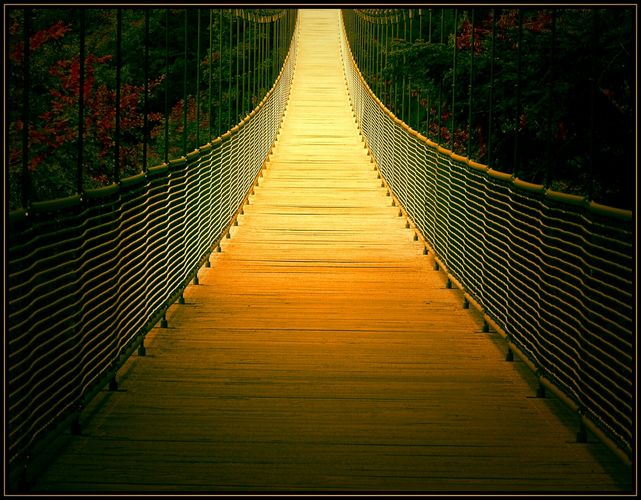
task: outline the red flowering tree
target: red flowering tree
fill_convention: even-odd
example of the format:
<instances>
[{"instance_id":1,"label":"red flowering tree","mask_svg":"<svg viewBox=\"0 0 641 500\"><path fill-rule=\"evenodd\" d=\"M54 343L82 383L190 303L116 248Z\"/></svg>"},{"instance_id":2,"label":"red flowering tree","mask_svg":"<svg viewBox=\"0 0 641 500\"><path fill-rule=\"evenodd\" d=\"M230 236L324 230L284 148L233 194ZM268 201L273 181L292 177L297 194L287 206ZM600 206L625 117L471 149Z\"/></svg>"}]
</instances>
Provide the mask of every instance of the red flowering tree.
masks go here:
<instances>
[{"instance_id":1,"label":"red flowering tree","mask_svg":"<svg viewBox=\"0 0 641 500\"><path fill-rule=\"evenodd\" d=\"M11 183L10 206L19 206L18 181L23 162L22 153L24 124L22 114L22 101L27 84L29 92L28 156L27 160L33 200L55 198L74 194L76 190L79 130L80 62L77 46L78 40L71 23L58 20L43 28L35 31L29 38L29 82L24 79L25 54L23 40L23 12L12 11L10 28L10 99L12 104L9 116L9 166ZM84 59L83 114L83 176L84 188L93 188L113 182L115 165L116 108L115 67L112 53L100 55L88 50ZM136 85L123 82L120 92L120 128L119 171L121 178L142 170L142 146L144 139L144 84ZM150 112L147 117L150 131L163 120L159 112ZM162 75L149 82L148 91L153 92L163 80ZM100 42L93 42L98 50Z\"/></svg>"},{"instance_id":2,"label":"red flowering tree","mask_svg":"<svg viewBox=\"0 0 641 500\"><path fill-rule=\"evenodd\" d=\"M408 17L398 16L397 26L389 28L389 40L384 38L371 45L390 49L382 59L386 61L380 76L370 77L370 84L385 80L380 96L396 115L432 139L455 151L531 182L548 184L552 189L589 196L603 203L630 208L634 200L634 102L631 90L634 86L634 29L632 9L475 8L474 31L471 9L438 9L423 9L419 23L415 9L413 27L407 23ZM474 63L474 79L470 80L472 59ZM365 57L360 64L369 67Z\"/></svg>"}]
</instances>

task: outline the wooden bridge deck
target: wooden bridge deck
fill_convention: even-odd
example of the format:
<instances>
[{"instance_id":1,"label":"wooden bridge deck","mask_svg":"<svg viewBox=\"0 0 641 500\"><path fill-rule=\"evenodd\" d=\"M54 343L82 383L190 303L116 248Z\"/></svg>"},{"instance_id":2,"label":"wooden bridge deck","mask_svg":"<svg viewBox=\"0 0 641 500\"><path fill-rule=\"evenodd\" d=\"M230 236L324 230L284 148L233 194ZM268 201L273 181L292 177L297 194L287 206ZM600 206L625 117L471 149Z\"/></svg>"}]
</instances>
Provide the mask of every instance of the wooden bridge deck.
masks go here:
<instances>
[{"instance_id":1,"label":"wooden bridge deck","mask_svg":"<svg viewBox=\"0 0 641 500\"><path fill-rule=\"evenodd\" d=\"M349 106L338 50L336 10L303 10L299 61L282 131L261 184L210 267L200 270L199 283L185 290L186 304L170 307L167 329L156 328L147 338L147 357L133 356L121 372L118 392L102 392L83 417L83 434L74 437L33 488L32 492L110 492L324 491L620 491L630 488L630 474L604 446L591 437L586 445L575 443L576 421L555 398L537 399L529 372L520 362L505 362L505 349L498 335L481 333L482 322L474 312L462 308L461 292L445 288L445 277L436 270L386 195L362 143Z\"/></svg>"}]
</instances>

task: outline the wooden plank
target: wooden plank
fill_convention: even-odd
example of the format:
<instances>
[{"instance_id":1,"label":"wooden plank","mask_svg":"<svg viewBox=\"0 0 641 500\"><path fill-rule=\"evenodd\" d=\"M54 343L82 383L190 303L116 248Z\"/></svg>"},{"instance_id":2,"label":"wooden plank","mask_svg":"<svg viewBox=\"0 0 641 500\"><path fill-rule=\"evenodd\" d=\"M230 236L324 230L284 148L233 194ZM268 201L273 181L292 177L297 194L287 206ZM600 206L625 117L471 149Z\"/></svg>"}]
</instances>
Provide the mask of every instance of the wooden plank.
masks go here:
<instances>
[{"instance_id":1,"label":"wooden plank","mask_svg":"<svg viewBox=\"0 0 641 500\"><path fill-rule=\"evenodd\" d=\"M170 308L168 329L157 328L147 337L147 357L132 357L120 374L121 391L101 394L86 412L82 436L76 436L43 476L33 491L135 492L296 491L554 491L571 492L622 491L631 489L631 471L591 436L587 444L575 443L577 419L553 398L535 399L532 377L521 362L505 363L505 347L497 334L481 334L482 321L476 313L463 309L461 292L445 288L445 276L434 268L382 187L361 140L349 107L338 51L338 16L336 10L302 10L300 52L290 99L279 139L259 188L210 266L199 271L199 285L185 289L186 304Z\"/></svg>"}]
</instances>

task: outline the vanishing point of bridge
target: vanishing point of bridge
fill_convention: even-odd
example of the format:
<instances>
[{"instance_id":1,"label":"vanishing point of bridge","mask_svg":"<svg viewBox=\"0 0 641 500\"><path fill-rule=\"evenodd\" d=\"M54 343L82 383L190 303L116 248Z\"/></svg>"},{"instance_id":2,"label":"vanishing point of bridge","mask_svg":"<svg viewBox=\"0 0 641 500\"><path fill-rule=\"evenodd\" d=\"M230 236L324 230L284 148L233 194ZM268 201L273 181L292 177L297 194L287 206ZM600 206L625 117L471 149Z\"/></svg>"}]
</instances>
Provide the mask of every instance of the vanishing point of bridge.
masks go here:
<instances>
[{"instance_id":1,"label":"vanishing point of bridge","mask_svg":"<svg viewBox=\"0 0 641 500\"><path fill-rule=\"evenodd\" d=\"M465 307L472 298L456 288L388 183L363 139L346 80L338 10L301 10L293 78L278 137L243 205L192 282L145 337L143 356L134 354L118 370L112 390L102 390L81 413L78 433L65 437L68 442L34 484L31 492L214 492L232 490L255 491L626 491L632 487L630 467L589 431L585 442L577 442L578 416L552 391L543 391L536 375L518 355L506 361L517 348L507 343L476 309Z\"/></svg>"}]
</instances>

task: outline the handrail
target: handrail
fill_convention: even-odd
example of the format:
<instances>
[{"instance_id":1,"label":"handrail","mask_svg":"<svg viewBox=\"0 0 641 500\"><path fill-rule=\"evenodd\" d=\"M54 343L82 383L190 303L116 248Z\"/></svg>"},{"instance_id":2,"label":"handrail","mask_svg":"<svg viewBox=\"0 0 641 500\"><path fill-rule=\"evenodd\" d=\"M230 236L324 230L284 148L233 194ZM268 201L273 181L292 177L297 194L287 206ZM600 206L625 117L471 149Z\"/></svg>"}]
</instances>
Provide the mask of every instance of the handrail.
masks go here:
<instances>
[{"instance_id":1,"label":"handrail","mask_svg":"<svg viewBox=\"0 0 641 500\"><path fill-rule=\"evenodd\" d=\"M135 348L144 349L144 337L160 320L163 327L165 311L182 293L237 218L259 176L275 140L289 95L297 54L298 17L296 13L288 35L289 49L283 65L269 92L252 112L231 130L185 156L148 169L146 173L123 179L117 184L86 192L85 196L32 204L31 209L17 211L9 216L8 289L8 453L11 489L19 489L29 482L30 469L44 443L68 424L77 425L80 411L107 384L116 385L116 373Z\"/></svg>"},{"instance_id":2,"label":"handrail","mask_svg":"<svg viewBox=\"0 0 641 500\"><path fill-rule=\"evenodd\" d=\"M374 94L364 79L351 52L341 12L340 43L348 89L356 119L384 180L435 256L435 260L463 290L466 302L476 304L487 323L495 328L534 370L541 383L552 384L575 404L582 430L587 419L597 435L628 463L632 461L634 424L633 231L631 212L586 202L584 198L553 192L473 162L423 137L393 115Z\"/></svg>"}]
</instances>

